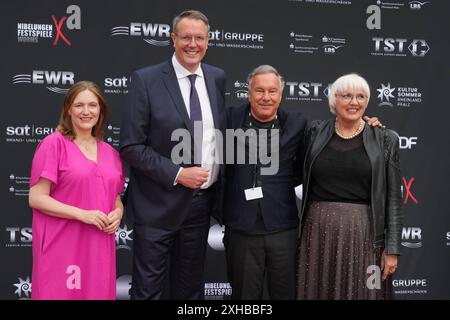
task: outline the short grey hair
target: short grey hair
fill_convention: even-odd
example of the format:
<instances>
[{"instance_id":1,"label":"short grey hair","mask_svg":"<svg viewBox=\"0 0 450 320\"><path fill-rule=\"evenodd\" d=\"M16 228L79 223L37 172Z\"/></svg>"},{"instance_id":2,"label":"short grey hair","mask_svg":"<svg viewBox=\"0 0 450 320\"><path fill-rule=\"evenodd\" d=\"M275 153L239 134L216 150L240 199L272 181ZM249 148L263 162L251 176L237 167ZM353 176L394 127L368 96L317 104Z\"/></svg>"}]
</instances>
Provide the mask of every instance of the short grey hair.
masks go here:
<instances>
[{"instance_id":1,"label":"short grey hair","mask_svg":"<svg viewBox=\"0 0 450 320\"><path fill-rule=\"evenodd\" d=\"M330 86L328 96L330 111L333 114L335 114L336 94L351 90L363 90L367 98L367 105L370 98L370 88L366 80L361 76L355 73L351 73L342 76L335 80L333 84Z\"/></svg>"},{"instance_id":2,"label":"short grey hair","mask_svg":"<svg viewBox=\"0 0 450 320\"><path fill-rule=\"evenodd\" d=\"M280 87L282 92L283 91L284 85L284 80L283 78L275 68L269 65L261 65L257 67L250 73L249 74L247 80L249 89L251 87L251 83L254 77L258 75L271 73L277 76L280 82Z\"/></svg>"},{"instance_id":3,"label":"short grey hair","mask_svg":"<svg viewBox=\"0 0 450 320\"><path fill-rule=\"evenodd\" d=\"M199 20L200 20L205 23L207 27L207 31L209 34L210 28L208 18L202 12L195 10L188 10L182 12L175 17L174 17L172 25L172 32L177 33L178 25L180 21L184 18Z\"/></svg>"}]
</instances>

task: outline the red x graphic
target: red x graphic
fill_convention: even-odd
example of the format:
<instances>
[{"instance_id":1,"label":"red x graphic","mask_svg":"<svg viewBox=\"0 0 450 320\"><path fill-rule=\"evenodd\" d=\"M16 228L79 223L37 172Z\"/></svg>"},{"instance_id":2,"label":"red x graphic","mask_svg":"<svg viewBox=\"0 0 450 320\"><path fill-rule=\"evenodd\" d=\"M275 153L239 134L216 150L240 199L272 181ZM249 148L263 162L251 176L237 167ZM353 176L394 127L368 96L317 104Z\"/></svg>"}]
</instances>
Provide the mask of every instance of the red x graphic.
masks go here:
<instances>
[{"instance_id":1,"label":"red x graphic","mask_svg":"<svg viewBox=\"0 0 450 320\"><path fill-rule=\"evenodd\" d=\"M411 191L411 186L415 178L413 177L407 182L405 178L406 177L402 177L403 182L405 187L406 195L404 200L404 204L406 204L408 199L408 198L412 198L410 199L417 204L418 202L418 201L414 196Z\"/></svg>"},{"instance_id":2,"label":"red x graphic","mask_svg":"<svg viewBox=\"0 0 450 320\"><path fill-rule=\"evenodd\" d=\"M59 22L56 19L54 15L52 15L52 18L54 22L56 29L57 34L53 44L55 47L59 39L59 37L61 37L63 41L67 43L70 47L71 43L70 42L64 35L61 31L61 28L64 22L67 18L66 16L63 16Z\"/></svg>"}]
</instances>

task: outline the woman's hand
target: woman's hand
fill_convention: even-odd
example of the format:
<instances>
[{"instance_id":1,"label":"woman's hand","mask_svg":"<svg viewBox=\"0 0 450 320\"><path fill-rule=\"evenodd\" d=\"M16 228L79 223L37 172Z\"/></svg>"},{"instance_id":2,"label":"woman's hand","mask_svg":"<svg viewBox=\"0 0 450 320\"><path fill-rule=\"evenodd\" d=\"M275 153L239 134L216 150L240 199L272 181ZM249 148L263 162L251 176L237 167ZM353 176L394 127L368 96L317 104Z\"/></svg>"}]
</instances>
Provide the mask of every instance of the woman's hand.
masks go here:
<instances>
[{"instance_id":1,"label":"woman's hand","mask_svg":"<svg viewBox=\"0 0 450 320\"><path fill-rule=\"evenodd\" d=\"M116 208L115 210L111 211L109 215L107 216L108 220L108 226L103 231L109 234L113 234L118 230L123 214L123 209L121 208Z\"/></svg>"},{"instance_id":2,"label":"woman's hand","mask_svg":"<svg viewBox=\"0 0 450 320\"><path fill-rule=\"evenodd\" d=\"M78 215L78 220L84 223L89 224L96 226L99 230L104 231L108 227L109 223L108 216L107 218L106 214L99 210L81 210L81 211Z\"/></svg>"},{"instance_id":3,"label":"woman's hand","mask_svg":"<svg viewBox=\"0 0 450 320\"><path fill-rule=\"evenodd\" d=\"M398 260L398 255L392 254L386 254L383 250L381 261L381 270L383 271L382 280L384 281L387 277L395 272L397 268Z\"/></svg>"}]
</instances>

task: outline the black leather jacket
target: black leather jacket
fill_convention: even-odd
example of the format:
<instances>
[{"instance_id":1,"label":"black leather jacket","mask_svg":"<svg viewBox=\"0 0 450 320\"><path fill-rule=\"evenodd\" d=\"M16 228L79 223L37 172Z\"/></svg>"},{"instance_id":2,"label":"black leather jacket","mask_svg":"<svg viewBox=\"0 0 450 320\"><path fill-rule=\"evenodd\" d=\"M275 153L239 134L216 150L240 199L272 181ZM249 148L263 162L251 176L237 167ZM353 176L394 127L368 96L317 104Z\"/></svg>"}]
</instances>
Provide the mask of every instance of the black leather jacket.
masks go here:
<instances>
[{"instance_id":1,"label":"black leather jacket","mask_svg":"<svg viewBox=\"0 0 450 320\"><path fill-rule=\"evenodd\" d=\"M386 254L400 254L401 235L403 224L401 184L401 175L399 163L399 141L397 135L390 130L367 126L363 132L363 143L366 151L371 163L372 172L371 193L371 209L373 217L374 226L374 248L380 247L384 247ZM299 221L303 222L305 207L308 200L308 190L312 165L318 155L331 139L335 129L335 123L334 118L326 121L313 121L308 127L305 134L306 152L303 170L304 183L302 208Z\"/></svg>"}]
</instances>

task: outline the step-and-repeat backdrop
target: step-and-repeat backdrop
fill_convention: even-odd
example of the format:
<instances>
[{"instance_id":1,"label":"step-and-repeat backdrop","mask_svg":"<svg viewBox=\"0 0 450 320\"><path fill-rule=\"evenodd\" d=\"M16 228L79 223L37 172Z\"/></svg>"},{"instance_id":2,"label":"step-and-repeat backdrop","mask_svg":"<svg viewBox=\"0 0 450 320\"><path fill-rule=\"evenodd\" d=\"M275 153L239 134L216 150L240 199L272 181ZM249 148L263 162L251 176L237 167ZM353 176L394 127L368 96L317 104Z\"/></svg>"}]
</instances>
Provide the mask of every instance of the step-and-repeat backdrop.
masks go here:
<instances>
[{"instance_id":1,"label":"step-and-repeat backdrop","mask_svg":"<svg viewBox=\"0 0 450 320\"><path fill-rule=\"evenodd\" d=\"M31 160L38 142L55 130L64 95L74 82L85 79L93 80L101 86L112 108L112 115L108 123L105 140L116 148L119 144L120 123L131 72L146 65L158 63L171 57L173 50L170 38L172 18L184 9L199 9L209 17L211 42L204 62L219 66L227 72L227 102L229 106L245 103L247 96L246 74L261 63L276 66L286 81L281 108L302 111L309 119L330 118L327 102L328 85L343 73L356 72L368 79L372 92L368 114L379 118L400 136L405 222L402 234L402 254L393 283L396 299L450 299L450 244L449 165L450 161L448 123L450 116L449 103L450 1L305 0L226 0L218 1L164 0L102 1L19 0L0 2L1 72L0 162L1 240L0 299L29 299L32 289L31 271L32 213L27 201ZM216 222L211 221L206 271L205 294L207 299L228 299L232 291L226 276L222 238L223 230ZM125 220L116 235L117 253L117 299L129 299L133 237L133 226Z\"/></svg>"}]
</instances>

